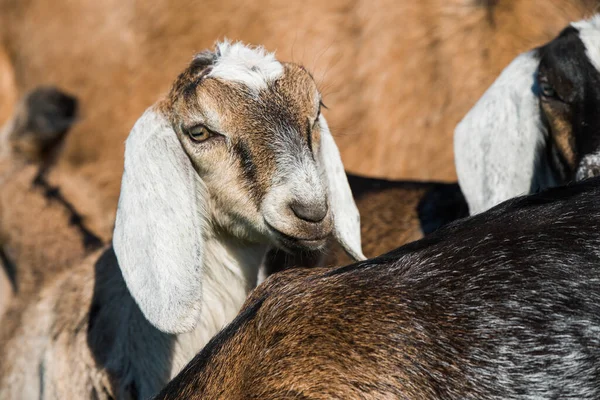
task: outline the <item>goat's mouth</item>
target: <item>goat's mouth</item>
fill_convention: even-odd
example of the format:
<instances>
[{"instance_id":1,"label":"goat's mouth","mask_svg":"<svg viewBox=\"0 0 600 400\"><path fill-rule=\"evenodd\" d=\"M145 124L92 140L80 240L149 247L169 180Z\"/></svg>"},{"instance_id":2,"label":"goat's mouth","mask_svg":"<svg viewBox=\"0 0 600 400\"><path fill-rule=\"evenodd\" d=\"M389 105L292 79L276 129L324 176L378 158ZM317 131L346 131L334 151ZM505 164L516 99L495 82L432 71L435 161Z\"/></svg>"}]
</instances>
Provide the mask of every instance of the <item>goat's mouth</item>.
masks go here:
<instances>
[{"instance_id":1,"label":"goat's mouth","mask_svg":"<svg viewBox=\"0 0 600 400\"><path fill-rule=\"evenodd\" d=\"M272 236L275 240L284 250L291 251L305 250L313 251L322 250L327 242L328 237L330 236L330 232L313 237L295 236L281 231L265 220L265 222Z\"/></svg>"}]
</instances>

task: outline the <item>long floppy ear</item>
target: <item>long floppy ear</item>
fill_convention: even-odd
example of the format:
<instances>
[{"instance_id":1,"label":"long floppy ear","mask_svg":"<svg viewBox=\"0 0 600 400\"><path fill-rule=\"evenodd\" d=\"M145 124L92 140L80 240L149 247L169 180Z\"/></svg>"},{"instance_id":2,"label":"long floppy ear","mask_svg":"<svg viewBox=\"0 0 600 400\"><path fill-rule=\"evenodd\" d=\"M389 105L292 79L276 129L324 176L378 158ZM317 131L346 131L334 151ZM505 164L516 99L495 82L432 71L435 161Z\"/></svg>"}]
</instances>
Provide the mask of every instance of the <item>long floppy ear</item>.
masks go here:
<instances>
[{"instance_id":1,"label":"long floppy ear","mask_svg":"<svg viewBox=\"0 0 600 400\"><path fill-rule=\"evenodd\" d=\"M342 162L340 154L326 122L325 118L321 115L320 119L321 133L321 141L320 150L321 160L324 167L327 183L330 206L333 213L334 229L335 237L349 255L356 260L363 260L367 258L362 254L361 242L360 219L359 212L354 201L353 197Z\"/></svg>"},{"instance_id":2,"label":"long floppy ear","mask_svg":"<svg viewBox=\"0 0 600 400\"><path fill-rule=\"evenodd\" d=\"M541 119L538 99L535 92L536 84L535 74L539 63L536 49L518 57L510 64L455 129L454 144L455 160L459 183L468 203L471 214L479 213L509 198L551 185L552 181L552 174L546 154L547 132Z\"/></svg>"},{"instance_id":3,"label":"long floppy ear","mask_svg":"<svg viewBox=\"0 0 600 400\"><path fill-rule=\"evenodd\" d=\"M203 271L203 236L206 211L204 187L168 121L158 112L150 108L135 124L126 142L125 165L113 239L114 249L125 281L130 292L147 319L162 332L181 333L193 329L200 315Z\"/></svg>"}]
</instances>

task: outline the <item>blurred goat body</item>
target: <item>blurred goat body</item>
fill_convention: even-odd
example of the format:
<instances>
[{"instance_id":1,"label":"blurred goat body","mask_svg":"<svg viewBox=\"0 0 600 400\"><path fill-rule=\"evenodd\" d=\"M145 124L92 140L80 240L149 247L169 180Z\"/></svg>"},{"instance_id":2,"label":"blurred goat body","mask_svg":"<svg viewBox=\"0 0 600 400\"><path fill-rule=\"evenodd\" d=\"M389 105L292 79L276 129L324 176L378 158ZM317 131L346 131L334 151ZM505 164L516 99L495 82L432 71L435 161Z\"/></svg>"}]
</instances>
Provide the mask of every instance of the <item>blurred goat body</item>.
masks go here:
<instances>
[{"instance_id":1,"label":"blurred goat body","mask_svg":"<svg viewBox=\"0 0 600 400\"><path fill-rule=\"evenodd\" d=\"M48 184L46 180L47 171L51 169L60 151L64 138L77 116L77 102L75 98L53 87L39 87L27 93L21 100L12 117L0 130L0 313L0 317L9 305L14 295L18 303L31 300L43 284L77 260L81 260L88 251L98 247L99 239L84 227L82 218L72 206L62 198L60 190ZM20 320L19 306L15 305L9 311L10 316L3 323L4 327Z\"/></svg>"},{"instance_id":2,"label":"blurred goat body","mask_svg":"<svg viewBox=\"0 0 600 400\"><path fill-rule=\"evenodd\" d=\"M600 395L598 368L600 361L600 233L600 178L509 201L489 211L449 225L422 239L382 256L336 269L296 269L273 275L253 292L236 320L215 337L193 361L161 392L157 399L250 399L326 399L333 398L356 399L404 398L417 399L520 399L543 398L598 399Z\"/></svg>"}]
</instances>

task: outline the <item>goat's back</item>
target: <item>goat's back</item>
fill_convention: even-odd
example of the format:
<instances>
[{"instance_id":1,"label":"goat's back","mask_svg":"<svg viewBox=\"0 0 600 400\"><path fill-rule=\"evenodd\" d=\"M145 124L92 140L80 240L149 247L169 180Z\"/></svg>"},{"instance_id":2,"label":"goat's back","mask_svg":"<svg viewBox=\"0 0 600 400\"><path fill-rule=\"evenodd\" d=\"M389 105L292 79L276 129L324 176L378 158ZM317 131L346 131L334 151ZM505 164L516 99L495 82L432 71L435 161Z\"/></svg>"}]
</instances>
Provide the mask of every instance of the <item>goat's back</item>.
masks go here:
<instances>
[{"instance_id":1,"label":"goat's back","mask_svg":"<svg viewBox=\"0 0 600 400\"><path fill-rule=\"evenodd\" d=\"M271 277L253 293L239 317L219 335L160 393L159 398L250 398L273 399L385 398L454 399L558 398L600 398L600 208L596 204L600 191L600 179L580 184L510 201L482 214L452 224L420 240L378 258L336 269L292 270Z\"/></svg>"}]
</instances>

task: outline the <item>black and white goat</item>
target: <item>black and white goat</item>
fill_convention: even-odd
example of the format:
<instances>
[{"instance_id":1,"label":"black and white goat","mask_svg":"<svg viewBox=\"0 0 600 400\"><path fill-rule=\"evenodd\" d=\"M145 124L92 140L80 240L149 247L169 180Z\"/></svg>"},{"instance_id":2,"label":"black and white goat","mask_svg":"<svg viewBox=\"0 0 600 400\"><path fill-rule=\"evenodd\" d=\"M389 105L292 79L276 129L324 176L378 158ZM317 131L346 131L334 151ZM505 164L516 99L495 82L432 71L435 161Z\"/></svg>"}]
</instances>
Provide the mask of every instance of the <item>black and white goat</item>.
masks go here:
<instances>
[{"instance_id":1,"label":"black and white goat","mask_svg":"<svg viewBox=\"0 0 600 400\"><path fill-rule=\"evenodd\" d=\"M556 39L541 47L519 56L509 65L458 126L455 132L455 158L459 181L472 213L480 212L506 199L554 185L598 175L600 166L600 15L590 19L571 24Z\"/></svg>"}]
</instances>

